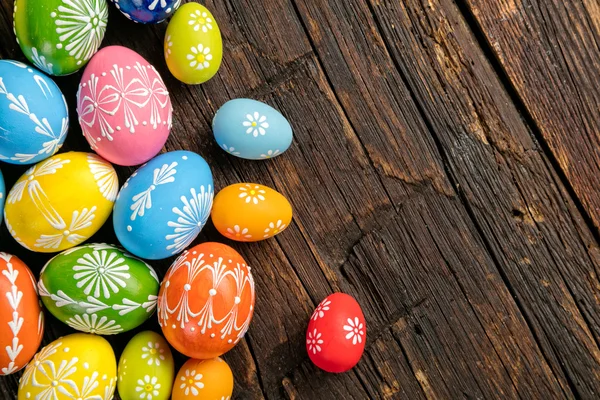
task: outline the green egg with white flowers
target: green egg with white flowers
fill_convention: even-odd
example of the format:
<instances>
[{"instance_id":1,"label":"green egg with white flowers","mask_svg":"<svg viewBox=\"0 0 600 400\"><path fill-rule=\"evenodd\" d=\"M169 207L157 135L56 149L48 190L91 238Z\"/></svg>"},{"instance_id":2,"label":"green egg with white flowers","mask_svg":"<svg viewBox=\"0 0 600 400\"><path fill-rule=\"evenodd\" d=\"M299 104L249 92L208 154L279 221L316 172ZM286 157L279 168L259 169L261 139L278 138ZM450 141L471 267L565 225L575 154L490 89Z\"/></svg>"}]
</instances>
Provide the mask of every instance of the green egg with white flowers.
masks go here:
<instances>
[{"instance_id":1,"label":"green egg with white flowers","mask_svg":"<svg viewBox=\"0 0 600 400\"><path fill-rule=\"evenodd\" d=\"M27 59L39 69L51 75L61 76L71 74L84 67L101 45L106 30L108 19L108 8L106 0L16 0L14 6L13 27L18 43Z\"/></svg>"},{"instance_id":2,"label":"green egg with white flowers","mask_svg":"<svg viewBox=\"0 0 600 400\"><path fill-rule=\"evenodd\" d=\"M160 335L151 331L145 331L137 334L127 344L119 360L117 376L118 393L123 400L145 399L160 400L168 400L170 396L175 374L173 357L167 341Z\"/></svg>"},{"instance_id":3,"label":"green egg with white flowers","mask_svg":"<svg viewBox=\"0 0 600 400\"><path fill-rule=\"evenodd\" d=\"M159 286L159 281L154 269L143 261L115 246L104 244L89 244L69 249L52 258L42 269L38 285L39 294L44 305L56 318L79 331L101 335L111 335L128 331L137 327L147 320L155 311Z\"/></svg>"}]
</instances>

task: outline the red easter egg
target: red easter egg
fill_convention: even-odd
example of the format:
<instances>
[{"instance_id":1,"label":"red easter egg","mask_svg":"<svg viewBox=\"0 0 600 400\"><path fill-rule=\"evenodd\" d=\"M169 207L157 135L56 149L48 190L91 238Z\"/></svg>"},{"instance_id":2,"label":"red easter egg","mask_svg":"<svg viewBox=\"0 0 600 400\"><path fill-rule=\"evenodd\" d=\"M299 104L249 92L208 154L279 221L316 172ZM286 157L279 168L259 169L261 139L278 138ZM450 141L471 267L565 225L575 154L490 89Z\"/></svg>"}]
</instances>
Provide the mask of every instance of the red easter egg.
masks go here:
<instances>
[{"instance_id":1,"label":"red easter egg","mask_svg":"<svg viewBox=\"0 0 600 400\"><path fill-rule=\"evenodd\" d=\"M230 350L245 334L252 318L255 301L254 283L250 270L242 256L229 246L218 243L203 243L192 248L181 255L169 269L161 285L158 300L158 317L164 336L175 349L191 358L206 359L217 357Z\"/></svg>"},{"instance_id":2,"label":"red easter egg","mask_svg":"<svg viewBox=\"0 0 600 400\"><path fill-rule=\"evenodd\" d=\"M32 359L39 347L42 339L44 328L44 320L37 293L37 288L35 278L29 269L21 260L14 256L0 252L0 375L8 375L20 370Z\"/></svg>"},{"instance_id":3,"label":"red easter egg","mask_svg":"<svg viewBox=\"0 0 600 400\"><path fill-rule=\"evenodd\" d=\"M313 313L308 326L306 338L306 346L309 357L316 366L327 372L339 373L347 371L355 366L359 361L364 351L366 339L366 323L360 306L352 296L342 293L334 293L323 300L318 306Z\"/></svg>"}]
</instances>

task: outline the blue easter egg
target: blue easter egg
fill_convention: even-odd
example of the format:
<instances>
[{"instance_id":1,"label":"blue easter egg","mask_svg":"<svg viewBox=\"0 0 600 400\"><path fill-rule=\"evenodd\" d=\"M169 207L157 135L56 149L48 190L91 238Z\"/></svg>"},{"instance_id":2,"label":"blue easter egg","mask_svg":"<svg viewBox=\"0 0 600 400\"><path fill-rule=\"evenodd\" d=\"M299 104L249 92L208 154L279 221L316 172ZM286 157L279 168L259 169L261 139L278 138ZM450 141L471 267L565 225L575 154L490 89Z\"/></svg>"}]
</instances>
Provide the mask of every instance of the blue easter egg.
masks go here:
<instances>
[{"instance_id":1,"label":"blue easter egg","mask_svg":"<svg viewBox=\"0 0 600 400\"><path fill-rule=\"evenodd\" d=\"M113 211L113 220L115 232L122 246L136 256L148 259L163 259L182 252L197 237L210 215L214 195L212 174L210 168L204 159L196 153L185 151L175 151L160 155L141 167L128 179L119 192Z\"/></svg>"},{"instance_id":2,"label":"blue easter egg","mask_svg":"<svg viewBox=\"0 0 600 400\"><path fill-rule=\"evenodd\" d=\"M5 186L2 173L0 170L0 223L2 222L4 211L3 213L4 208L4 204L6 195L5 192Z\"/></svg>"},{"instance_id":3,"label":"blue easter egg","mask_svg":"<svg viewBox=\"0 0 600 400\"><path fill-rule=\"evenodd\" d=\"M248 99L234 99L224 104L218 111L213 120L213 130L216 141L221 148L231 154L242 158L256 160L273 158L283 153L290 147L293 136L292 129L286 118L274 108L259 101Z\"/></svg>"},{"instance_id":4,"label":"blue easter egg","mask_svg":"<svg viewBox=\"0 0 600 400\"><path fill-rule=\"evenodd\" d=\"M110 0L126 17L135 22L144 23L157 23L162 21L171 15L177 10L181 3L181 0Z\"/></svg>"},{"instance_id":5,"label":"blue easter egg","mask_svg":"<svg viewBox=\"0 0 600 400\"><path fill-rule=\"evenodd\" d=\"M41 72L20 62L8 60L0 60L0 160L14 164L32 164L43 160L55 154L61 147L66 137L69 125L68 110L66 100L57 85L49 78Z\"/></svg>"}]
</instances>

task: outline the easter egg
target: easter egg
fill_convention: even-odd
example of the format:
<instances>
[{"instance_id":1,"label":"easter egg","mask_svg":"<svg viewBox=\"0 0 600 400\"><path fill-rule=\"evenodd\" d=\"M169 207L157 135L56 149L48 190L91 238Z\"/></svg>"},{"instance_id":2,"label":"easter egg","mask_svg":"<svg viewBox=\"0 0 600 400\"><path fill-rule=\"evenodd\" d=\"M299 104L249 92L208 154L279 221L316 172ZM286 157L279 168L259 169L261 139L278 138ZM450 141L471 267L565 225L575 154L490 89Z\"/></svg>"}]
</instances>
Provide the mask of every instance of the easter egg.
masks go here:
<instances>
[{"instance_id":1,"label":"easter egg","mask_svg":"<svg viewBox=\"0 0 600 400\"><path fill-rule=\"evenodd\" d=\"M292 220L292 209L288 200L278 192L268 187L252 183L241 183L228 186L220 191L215 198L211 216L214 225L221 234L233 240L245 242L251 242L263 240L274 236L285 230Z\"/></svg>"},{"instance_id":2,"label":"easter egg","mask_svg":"<svg viewBox=\"0 0 600 400\"><path fill-rule=\"evenodd\" d=\"M172 400L196 399L201 400L219 400L230 399L233 391L234 382L231 370L227 363L219 357L205 360L189 359L181 368L178 373L173 387Z\"/></svg>"},{"instance_id":3,"label":"easter egg","mask_svg":"<svg viewBox=\"0 0 600 400\"><path fill-rule=\"evenodd\" d=\"M36 163L53 155L60 149L67 135L69 124L68 110L66 100L57 85L49 78L38 70L16 61L0 60L0 160L14 164L31 164Z\"/></svg>"},{"instance_id":4,"label":"easter egg","mask_svg":"<svg viewBox=\"0 0 600 400\"><path fill-rule=\"evenodd\" d=\"M254 281L249 267L239 253L224 244L207 242L197 245L181 255L169 269L161 285L158 302L158 319L164 335L170 344L180 352L192 358L205 359L216 357L230 350L245 334L252 318L255 300Z\"/></svg>"},{"instance_id":5,"label":"easter egg","mask_svg":"<svg viewBox=\"0 0 600 400\"><path fill-rule=\"evenodd\" d=\"M290 147L293 137L292 129L285 117L275 109L268 105L261 102L249 99L235 99L227 102L217 112L212 123L215 139L219 146L230 154L246 159L256 160L269 159L280 155Z\"/></svg>"},{"instance_id":6,"label":"easter egg","mask_svg":"<svg viewBox=\"0 0 600 400\"><path fill-rule=\"evenodd\" d=\"M110 335L128 331L140 325L152 315L156 306L159 282L155 272L148 264L113 246L102 244L88 244L67 250L51 259L42 269L38 286L40 295L45 306L55 317L76 330L102 335Z\"/></svg>"},{"instance_id":7,"label":"easter egg","mask_svg":"<svg viewBox=\"0 0 600 400\"><path fill-rule=\"evenodd\" d=\"M67 75L75 72L85 65L98 49L104 37L108 19L108 9L106 0L16 0L14 7L13 29L18 43L27 59L38 68L46 73L53 75Z\"/></svg>"},{"instance_id":8,"label":"easter egg","mask_svg":"<svg viewBox=\"0 0 600 400\"><path fill-rule=\"evenodd\" d=\"M120 242L129 252L146 259L162 259L180 253L197 237L209 216L214 195L212 174L210 168L204 159L196 153L185 151L176 151L162 154L141 167L127 180L120 192L114 207L113 220L115 232Z\"/></svg>"},{"instance_id":9,"label":"easter egg","mask_svg":"<svg viewBox=\"0 0 600 400\"><path fill-rule=\"evenodd\" d=\"M153 331L145 331L137 334L127 344L120 358L118 366L118 393L123 400L135 399L169 400L175 374L173 358L169 346L163 337Z\"/></svg>"},{"instance_id":10,"label":"easter egg","mask_svg":"<svg viewBox=\"0 0 600 400\"><path fill-rule=\"evenodd\" d=\"M29 362L37 351L42 339L44 328L44 318L37 295L34 276L26 265L18 258L9 254L0 252L0 364L0 375L8 375L20 370Z\"/></svg>"},{"instance_id":11,"label":"easter egg","mask_svg":"<svg viewBox=\"0 0 600 400\"><path fill-rule=\"evenodd\" d=\"M82 76L77 95L77 105L78 119L85 137L93 150L107 160L115 164L129 166L142 164L158 154L167 140L172 122L172 106L169 94L163 81L156 69L134 51L120 46L109 46L101 50L93 57Z\"/></svg>"},{"instance_id":12,"label":"easter egg","mask_svg":"<svg viewBox=\"0 0 600 400\"><path fill-rule=\"evenodd\" d=\"M20 380L18 392L18 400L35 399L86 399L109 400L113 398L116 385L116 361L114 353L109 343L102 337L90 334L76 333L59 338L43 348L27 366Z\"/></svg>"},{"instance_id":13,"label":"easter egg","mask_svg":"<svg viewBox=\"0 0 600 400\"><path fill-rule=\"evenodd\" d=\"M5 218L8 229L15 240L29 250L40 252L57 252L76 246L91 237L108 220L118 189L118 179L114 168L104 160L93 154L78 152L69 152L56 155L31 167L17 181L8 194L5 206Z\"/></svg>"},{"instance_id":14,"label":"easter egg","mask_svg":"<svg viewBox=\"0 0 600 400\"><path fill-rule=\"evenodd\" d=\"M164 50L167 66L175 78L187 84L201 84L212 78L217 72L221 64L223 47L220 29L214 17L206 7L194 2L190 2L181 6L170 21L166 33L164 44Z\"/></svg>"},{"instance_id":15,"label":"easter egg","mask_svg":"<svg viewBox=\"0 0 600 400\"><path fill-rule=\"evenodd\" d=\"M355 366L359 361L364 351L366 338L366 322L360 306L352 296L342 293L334 293L323 300L314 311L309 322L306 337L306 348L310 359L316 366L328 372L339 373L347 371Z\"/></svg>"},{"instance_id":16,"label":"easter egg","mask_svg":"<svg viewBox=\"0 0 600 400\"><path fill-rule=\"evenodd\" d=\"M117 9L129 19L135 22L142 23L157 23L162 21L171 15L179 6L182 0L111 0Z\"/></svg>"},{"instance_id":17,"label":"easter egg","mask_svg":"<svg viewBox=\"0 0 600 400\"><path fill-rule=\"evenodd\" d=\"M5 195L6 197L5 190L5 185L2 173L0 170L0 222L1 223L3 218L4 212L3 213L4 209Z\"/></svg>"}]
</instances>

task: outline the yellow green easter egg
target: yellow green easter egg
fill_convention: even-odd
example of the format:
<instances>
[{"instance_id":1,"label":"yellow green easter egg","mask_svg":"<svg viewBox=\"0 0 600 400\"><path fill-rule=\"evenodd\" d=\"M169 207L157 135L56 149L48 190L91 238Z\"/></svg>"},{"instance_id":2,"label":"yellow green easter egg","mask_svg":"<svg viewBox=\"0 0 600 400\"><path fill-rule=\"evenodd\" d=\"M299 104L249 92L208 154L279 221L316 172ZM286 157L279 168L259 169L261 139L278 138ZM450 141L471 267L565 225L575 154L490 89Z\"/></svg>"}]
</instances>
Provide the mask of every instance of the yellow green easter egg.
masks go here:
<instances>
[{"instance_id":1,"label":"yellow green easter egg","mask_svg":"<svg viewBox=\"0 0 600 400\"><path fill-rule=\"evenodd\" d=\"M187 84L201 84L212 78L217 72L221 64L223 47L221 34L216 20L207 8L195 2L191 2L183 5L179 8L169 23L166 33L164 44L164 52L167 65L174 77Z\"/></svg>"},{"instance_id":2,"label":"yellow green easter egg","mask_svg":"<svg viewBox=\"0 0 600 400\"><path fill-rule=\"evenodd\" d=\"M85 399L108 400L113 399L116 383L116 361L114 353L109 343L102 337L90 334L77 333L62 337L49 344L36 354L33 359L27 366L20 380L18 391L18 400L35 399Z\"/></svg>"},{"instance_id":3,"label":"yellow green easter egg","mask_svg":"<svg viewBox=\"0 0 600 400\"><path fill-rule=\"evenodd\" d=\"M69 152L55 155L33 166L20 177L10 191L6 199L5 210L5 220L10 233L17 242L27 249L38 252L57 252L74 247L88 239L104 224L110 215L118 190L118 179L115 171L111 164L94 154L79 152Z\"/></svg>"},{"instance_id":4,"label":"yellow green easter egg","mask_svg":"<svg viewBox=\"0 0 600 400\"><path fill-rule=\"evenodd\" d=\"M118 367L118 393L123 400L143 399L162 400L169 399L175 374L173 358L168 344L162 336L152 331L145 331L139 333L128 342L121 356Z\"/></svg>"}]
</instances>

